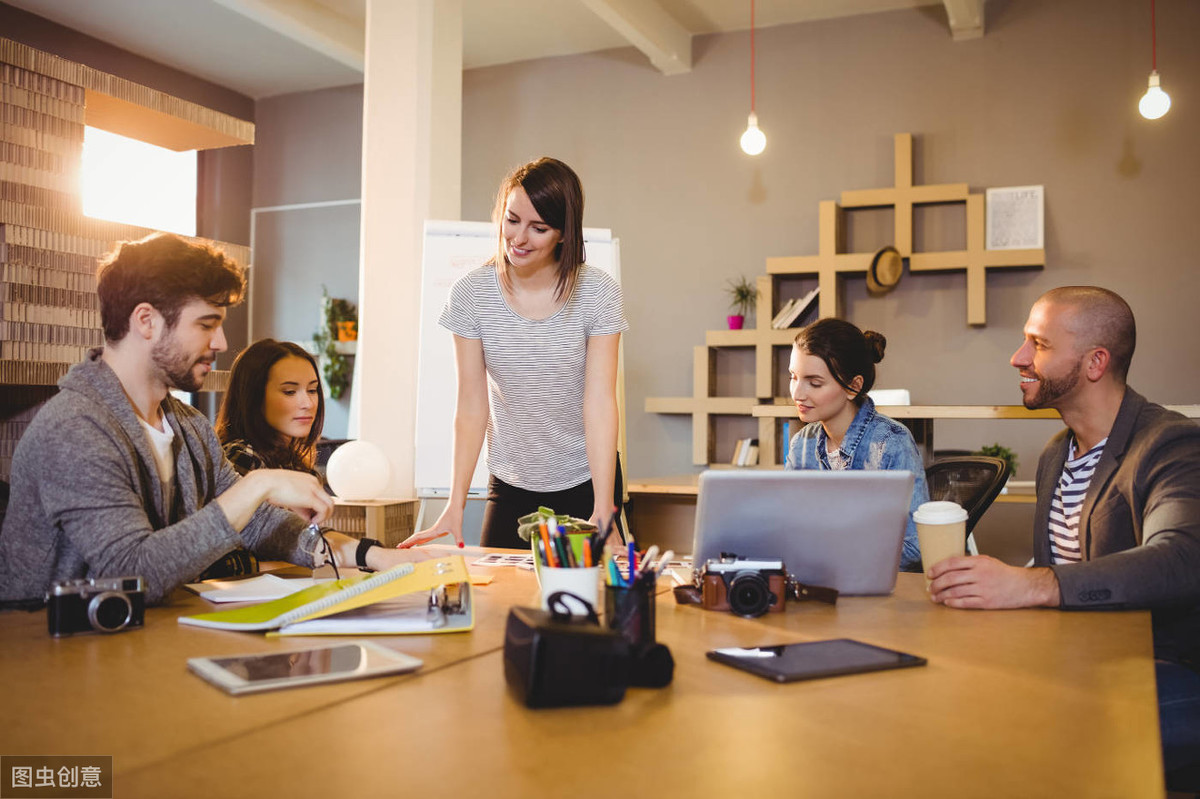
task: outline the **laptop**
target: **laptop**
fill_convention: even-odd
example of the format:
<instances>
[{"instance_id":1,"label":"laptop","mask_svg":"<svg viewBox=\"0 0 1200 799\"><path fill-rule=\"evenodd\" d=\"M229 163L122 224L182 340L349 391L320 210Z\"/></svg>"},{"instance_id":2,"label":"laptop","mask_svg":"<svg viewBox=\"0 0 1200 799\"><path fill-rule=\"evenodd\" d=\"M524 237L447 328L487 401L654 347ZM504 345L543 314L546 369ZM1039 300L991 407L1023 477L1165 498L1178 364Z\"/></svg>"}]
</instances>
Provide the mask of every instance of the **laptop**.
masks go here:
<instances>
[{"instance_id":1,"label":"laptop","mask_svg":"<svg viewBox=\"0 0 1200 799\"><path fill-rule=\"evenodd\" d=\"M700 474L693 549L694 568L701 569L707 560L729 552L741 557L782 559L789 573L802 583L833 588L846 595L880 595L890 593L895 584L915 479L908 471L825 471L709 470Z\"/></svg>"}]
</instances>

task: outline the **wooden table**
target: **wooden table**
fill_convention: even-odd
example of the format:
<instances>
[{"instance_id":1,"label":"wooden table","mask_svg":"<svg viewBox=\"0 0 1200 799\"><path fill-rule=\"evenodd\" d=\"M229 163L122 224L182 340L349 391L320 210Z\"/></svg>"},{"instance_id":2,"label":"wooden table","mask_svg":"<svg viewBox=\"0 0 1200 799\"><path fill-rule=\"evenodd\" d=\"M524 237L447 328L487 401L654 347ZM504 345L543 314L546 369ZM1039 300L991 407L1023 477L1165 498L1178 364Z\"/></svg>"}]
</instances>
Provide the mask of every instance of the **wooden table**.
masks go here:
<instances>
[{"instance_id":1,"label":"wooden table","mask_svg":"<svg viewBox=\"0 0 1200 799\"><path fill-rule=\"evenodd\" d=\"M756 796L1163 796L1149 614L1050 611L964 612L934 606L925 598L921 576L902 574L892 597L844 598L834 607L807 602L753 621L675 604L664 584L658 603L658 633L677 659L674 684L665 690L634 689L616 706L530 711L506 690L502 662L503 623L510 605L537 603L532 573L502 568L491 585L477 588L477 627L473 633L377 639L426 661L415 674L232 698L185 671L187 657L289 648L329 639L283 639L178 626L175 617L207 607L197 596L178 594L171 605L148 611L146 629L109 636L48 639L44 614L0 613L0 673L6 685L0 754L112 754L117 797L251 796ZM705 659L706 649L830 638L851 637L928 657L927 667L780 686Z\"/></svg>"}]
</instances>

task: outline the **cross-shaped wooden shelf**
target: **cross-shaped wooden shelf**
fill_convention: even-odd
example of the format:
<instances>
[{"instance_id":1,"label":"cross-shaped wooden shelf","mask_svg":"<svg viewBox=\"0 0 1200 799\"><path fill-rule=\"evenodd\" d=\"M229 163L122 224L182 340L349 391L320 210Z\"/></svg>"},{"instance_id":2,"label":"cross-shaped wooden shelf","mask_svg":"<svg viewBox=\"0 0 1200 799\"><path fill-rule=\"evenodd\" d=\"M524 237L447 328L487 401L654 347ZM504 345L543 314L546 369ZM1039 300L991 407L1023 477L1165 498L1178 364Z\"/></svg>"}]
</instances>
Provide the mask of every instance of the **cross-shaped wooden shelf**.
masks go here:
<instances>
[{"instance_id":1,"label":"cross-shaped wooden shelf","mask_svg":"<svg viewBox=\"0 0 1200 799\"><path fill-rule=\"evenodd\" d=\"M844 248L844 208L894 207L894 246L908 264L910 273L965 271L967 286L967 324L981 326L986 324L986 274L988 269L1041 267L1044 263L1044 249L986 250L984 195L970 193L967 183L928 185L913 185L912 134L904 133L894 136L894 186L884 188L842 191L840 203L830 200L819 202L818 255L767 258L767 275L757 277L756 326L752 329L707 331L704 346L695 347L692 397L646 398L646 412L693 415L693 464L700 465L715 463L714 416L750 416L757 404L787 401L774 398L774 349L791 345L796 329L775 329L770 325L776 310L775 291L777 275L816 275L819 287L819 318L841 316L839 283L842 275L866 275L875 253L845 253ZM964 202L966 209L966 250L913 253L913 210L915 206ZM755 351L755 397L714 397L715 350L724 347L753 347ZM776 419L759 416L759 449L761 465L776 464Z\"/></svg>"},{"instance_id":2,"label":"cross-shaped wooden shelf","mask_svg":"<svg viewBox=\"0 0 1200 799\"><path fill-rule=\"evenodd\" d=\"M986 324L986 270L1000 268L1026 268L1044 266L1044 249L985 250L983 194L970 194L967 183L913 186L912 171L912 134L902 133L894 136L894 186L889 188L843 191L840 204L823 200L819 205L819 238L817 255L767 258L768 275L817 275L819 282L819 317L841 316L838 277L844 274L866 274L874 253L843 253L844 208L894 207L895 247L903 258L909 259L909 271L965 271L967 279L967 324L981 326ZM932 204L965 202L967 211L967 249L962 251L913 253L913 207Z\"/></svg>"}]
</instances>

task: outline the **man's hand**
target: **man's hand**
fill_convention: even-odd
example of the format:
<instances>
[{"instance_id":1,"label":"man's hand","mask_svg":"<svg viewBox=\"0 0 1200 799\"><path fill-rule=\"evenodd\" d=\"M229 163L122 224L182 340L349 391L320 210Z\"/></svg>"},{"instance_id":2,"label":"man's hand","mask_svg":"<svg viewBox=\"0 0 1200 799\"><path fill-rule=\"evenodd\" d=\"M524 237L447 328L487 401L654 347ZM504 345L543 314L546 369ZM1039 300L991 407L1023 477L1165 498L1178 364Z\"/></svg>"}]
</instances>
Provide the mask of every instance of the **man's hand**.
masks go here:
<instances>
[{"instance_id":1,"label":"man's hand","mask_svg":"<svg viewBox=\"0 0 1200 799\"><path fill-rule=\"evenodd\" d=\"M252 471L240 479L215 500L224 512L232 527L239 532L243 529L260 505L265 502L290 510L312 523L321 524L329 518L334 508L333 499L325 493L317 479L312 475L304 472L276 469L263 469Z\"/></svg>"},{"instance_id":2,"label":"man's hand","mask_svg":"<svg viewBox=\"0 0 1200 799\"><path fill-rule=\"evenodd\" d=\"M274 469L253 471L247 477L262 475L270 477L265 492L264 501L293 512L312 523L322 524L332 515L334 508L334 501L323 489L318 479L309 473L289 470Z\"/></svg>"},{"instance_id":3,"label":"man's hand","mask_svg":"<svg viewBox=\"0 0 1200 799\"><path fill-rule=\"evenodd\" d=\"M1061 600L1057 579L1050 568L1030 568L1014 567L988 556L964 556L948 558L935 564L927 570L927 575L932 581L928 589L933 601L953 608L1002 609L1037 607L1059 607Z\"/></svg>"}]
</instances>

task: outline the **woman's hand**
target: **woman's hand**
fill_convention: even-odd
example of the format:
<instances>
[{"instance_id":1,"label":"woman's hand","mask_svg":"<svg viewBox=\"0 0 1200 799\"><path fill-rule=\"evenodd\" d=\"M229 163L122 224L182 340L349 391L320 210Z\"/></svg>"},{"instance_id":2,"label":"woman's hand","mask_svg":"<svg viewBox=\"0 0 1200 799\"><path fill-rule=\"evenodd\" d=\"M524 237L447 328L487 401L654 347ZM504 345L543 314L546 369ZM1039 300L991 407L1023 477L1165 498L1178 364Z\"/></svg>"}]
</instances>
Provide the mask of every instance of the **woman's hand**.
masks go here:
<instances>
[{"instance_id":1,"label":"woman's hand","mask_svg":"<svg viewBox=\"0 0 1200 799\"><path fill-rule=\"evenodd\" d=\"M443 511L433 526L413 534L398 544L396 548L405 549L427 543L448 534L453 536L458 547L465 547L462 531L463 510L450 503Z\"/></svg>"},{"instance_id":2,"label":"woman's hand","mask_svg":"<svg viewBox=\"0 0 1200 799\"><path fill-rule=\"evenodd\" d=\"M383 571L406 562L417 562L433 558L436 555L418 549L412 550L402 550L394 548L380 547L372 547L367 550L365 558L369 567L377 571Z\"/></svg>"},{"instance_id":3,"label":"woman's hand","mask_svg":"<svg viewBox=\"0 0 1200 799\"><path fill-rule=\"evenodd\" d=\"M366 564L371 570L382 571L407 562L417 562L434 557L434 555L418 551L396 551L395 549L381 546L371 546L365 552ZM340 568L353 568L357 566L356 555L360 540L336 531L327 531L324 536L331 547L335 562Z\"/></svg>"},{"instance_id":4,"label":"woman's hand","mask_svg":"<svg viewBox=\"0 0 1200 799\"><path fill-rule=\"evenodd\" d=\"M614 512L611 508L595 508L588 520L589 523L595 525L598 531L602 534L606 531Z\"/></svg>"},{"instance_id":5,"label":"woman's hand","mask_svg":"<svg viewBox=\"0 0 1200 799\"><path fill-rule=\"evenodd\" d=\"M595 526L601 536L604 536L605 543L615 521L616 506L602 506L595 507L592 514L588 521ZM620 536L618 535L618 544L620 541Z\"/></svg>"}]
</instances>

